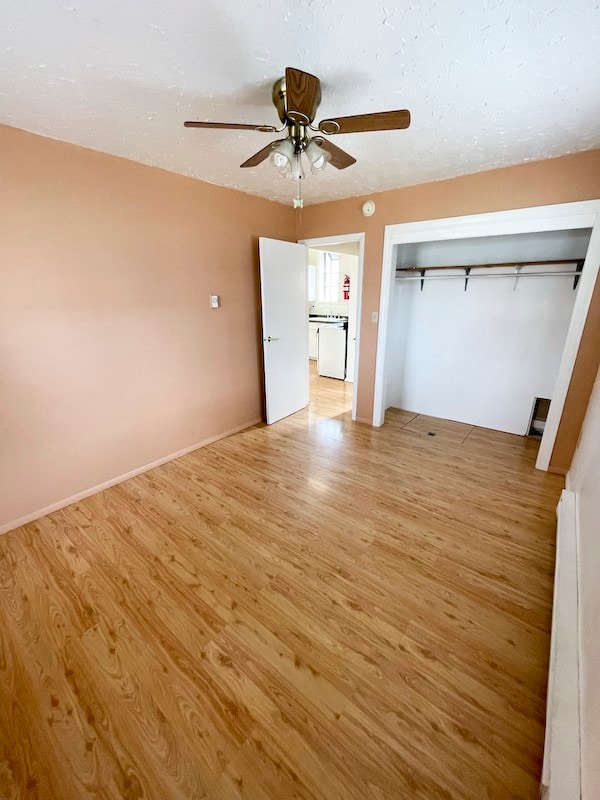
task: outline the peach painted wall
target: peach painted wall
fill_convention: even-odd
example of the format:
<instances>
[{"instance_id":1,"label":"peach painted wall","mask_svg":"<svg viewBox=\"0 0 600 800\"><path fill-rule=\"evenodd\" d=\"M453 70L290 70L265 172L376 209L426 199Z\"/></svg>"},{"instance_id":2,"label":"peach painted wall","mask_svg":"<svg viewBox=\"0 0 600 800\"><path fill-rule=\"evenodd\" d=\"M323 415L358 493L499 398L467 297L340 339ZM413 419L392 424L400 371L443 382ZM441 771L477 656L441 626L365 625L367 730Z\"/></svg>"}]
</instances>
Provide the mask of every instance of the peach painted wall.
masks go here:
<instances>
[{"instance_id":1,"label":"peach painted wall","mask_svg":"<svg viewBox=\"0 0 600 800\"><path fill-rule=\"evenodd\" d=\"M600 198L600 149L563 157L464 176L452 179L320 204L307 207L302 211L301 238L310 238L365 231L365 248L357 416L363 420L372 421L377 335L377 324L371 322L371 312L379 309L384 230L386 225L575 201ZM366 198L376 201L376 213L367 219L360 212ZM593 313L600 313L599 307Z\"/></svg>"},{"instance_id":2,"label":"peach painted wall","mask_svg":"<svg viewBox=\"0 0 600 800\"><path fill-rule=\"evenodd\" d=\"M263 411L257 240L258 235L294 240L296 231L292 212L287 206L0 125L0 491L0 526L185 448L262 418ZM209 309L209 293L221 294L222 308Z\"/></svg>"}]
</instances>

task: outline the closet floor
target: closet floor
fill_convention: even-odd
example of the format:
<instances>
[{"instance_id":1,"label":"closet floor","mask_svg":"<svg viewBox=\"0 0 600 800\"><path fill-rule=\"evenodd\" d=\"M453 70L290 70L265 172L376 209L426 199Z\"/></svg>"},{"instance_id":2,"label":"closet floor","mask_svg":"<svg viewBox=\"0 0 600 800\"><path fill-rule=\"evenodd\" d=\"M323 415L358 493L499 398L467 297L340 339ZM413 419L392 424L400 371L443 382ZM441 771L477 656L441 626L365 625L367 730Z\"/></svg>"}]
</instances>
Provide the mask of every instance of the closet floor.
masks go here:
<instances>
[{"instance_id":1,"label":"closet floor","mask_svg":"<svg viewBox=\"0 0 600 800\"><path fill-rule=\"evenodd\" d=\"M382 429L351 423L347 386L314 381L310 407L271 427L258 426L202 449L0 537L0 797L75 800L90 798L140 800L360 800L537 798L542 755L554 560L555 510L563 479L534 470L537 441L392 411Z\"/></svg>"},{"instance_id":2,"label":"closet floor","mask_svg":"<svg viewBox=\"0 0 600 800\"><path fill-rule=\"evenodd\" d=\"M409 432L439 438L450 443L461 444L465 442L475 426L410 412L393 408L386 410L385 424L393 424Z\"/></svg>"}]
</instances>

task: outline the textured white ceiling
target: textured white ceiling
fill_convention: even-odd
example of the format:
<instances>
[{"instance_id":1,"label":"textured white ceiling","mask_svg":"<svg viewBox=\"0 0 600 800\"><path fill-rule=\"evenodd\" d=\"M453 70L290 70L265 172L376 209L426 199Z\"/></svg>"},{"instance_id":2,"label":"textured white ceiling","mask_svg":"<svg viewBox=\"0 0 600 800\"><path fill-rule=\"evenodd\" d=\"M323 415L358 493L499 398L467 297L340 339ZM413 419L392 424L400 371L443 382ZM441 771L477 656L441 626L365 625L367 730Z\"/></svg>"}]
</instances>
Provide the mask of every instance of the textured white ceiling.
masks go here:
<instances>
[{"instance_id":1,"label":"textured white ceiling","mask_svg":"<svg viewBox=\"0 0 600 800\"><path fill-rule=\"evenodd\" d=\"M279 124L270 96L272 84L288 64L315 73L322 79L323 97L319 117L409 107L413 123L408 131L343 135L333 141L357 157L359 162L342 173L330 167L319 177L308 175L303 188L307 202L347 197L600 146L600 8L598 0L389 0L247 0L3 0L0 33L0 122L281 201L290 201L295 187L267 164L245 171L237 166L274 136L256 132L200 131L181 127L185 118Z\"/></svg>"}]
</instances>

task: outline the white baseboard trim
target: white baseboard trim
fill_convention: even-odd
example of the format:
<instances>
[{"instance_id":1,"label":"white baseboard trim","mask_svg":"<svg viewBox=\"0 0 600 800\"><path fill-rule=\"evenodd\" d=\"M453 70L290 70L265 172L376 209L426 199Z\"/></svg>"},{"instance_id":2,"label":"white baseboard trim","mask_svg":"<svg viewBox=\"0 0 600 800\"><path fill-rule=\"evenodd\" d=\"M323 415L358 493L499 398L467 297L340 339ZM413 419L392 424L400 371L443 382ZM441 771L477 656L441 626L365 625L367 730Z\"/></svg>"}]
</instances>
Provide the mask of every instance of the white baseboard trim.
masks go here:
<instances>
[{"instance_id":1,"label":"white baseboard trim","mask_svg":"<svg viewBox=\"0 0 600 800\"><path fill-rule=\"evenodd\" d=\"M246 430L263 421L262 417L243 424L197 443L102 483L19 518L4 524L0 526L0 535L4 534L47 515L125 481L183 456L189 453L240 432Z\"/></svg>"},{"instance_id":2,"label":"white baseboard trim","mask_svg":"<svg viewBox=\"0 0 600 800\"><path fill-rule=\"evenodd\" d=\"M546 721L546 731L541 786L541 799L546 800L580 800L580 772L581 762L580 739L579 605L577 495L573 491L563 490L557 510L558 521L554 594Z\"/></svg>"}]
</instances>

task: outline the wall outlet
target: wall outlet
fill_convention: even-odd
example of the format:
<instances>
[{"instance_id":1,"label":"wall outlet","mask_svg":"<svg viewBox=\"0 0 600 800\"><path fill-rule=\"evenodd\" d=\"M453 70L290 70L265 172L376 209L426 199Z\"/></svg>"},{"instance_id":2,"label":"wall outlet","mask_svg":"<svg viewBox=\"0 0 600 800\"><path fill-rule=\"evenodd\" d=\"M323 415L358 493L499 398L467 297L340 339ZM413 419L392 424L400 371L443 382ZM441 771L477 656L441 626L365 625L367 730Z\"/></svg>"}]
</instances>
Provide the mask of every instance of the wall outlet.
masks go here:
<instances>
[{"instance_id":1,"label":"wall outlet","mask_svg":"<svg viewBox=\"0 0 600 800\"><path fill-rule=\"evenodd\" d=\"M220 300L219 295L210 295L210 308L214 308L215 309L220 307Z\"/></svg>"}]
</instances>

